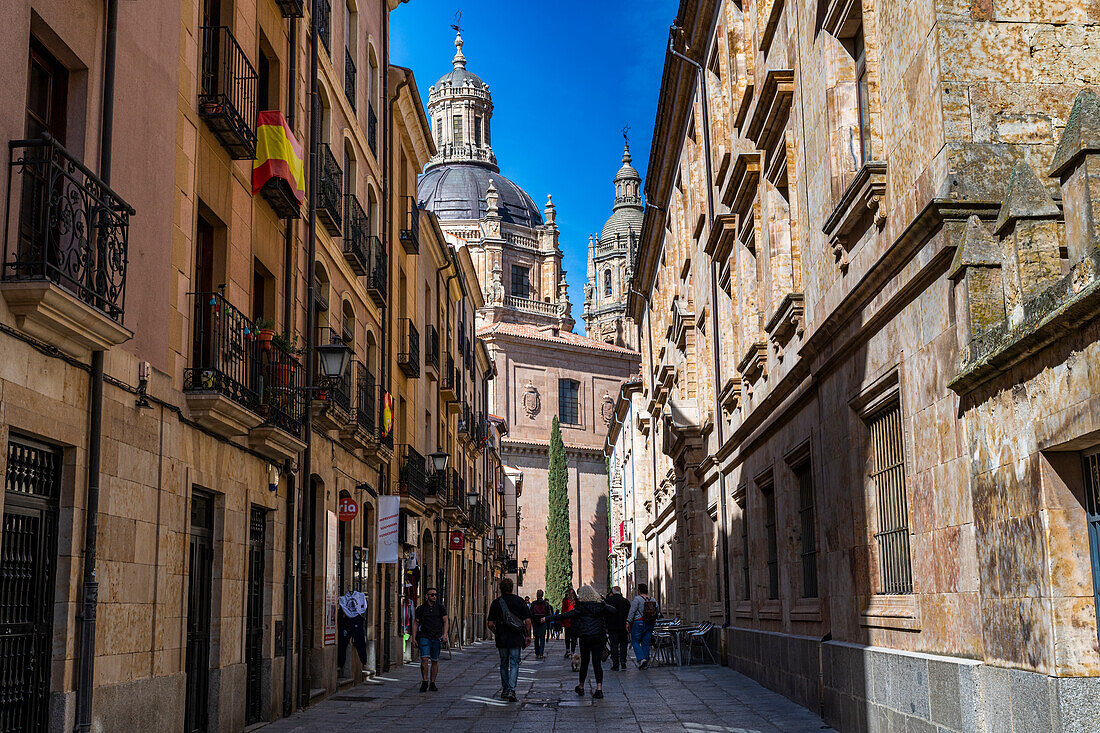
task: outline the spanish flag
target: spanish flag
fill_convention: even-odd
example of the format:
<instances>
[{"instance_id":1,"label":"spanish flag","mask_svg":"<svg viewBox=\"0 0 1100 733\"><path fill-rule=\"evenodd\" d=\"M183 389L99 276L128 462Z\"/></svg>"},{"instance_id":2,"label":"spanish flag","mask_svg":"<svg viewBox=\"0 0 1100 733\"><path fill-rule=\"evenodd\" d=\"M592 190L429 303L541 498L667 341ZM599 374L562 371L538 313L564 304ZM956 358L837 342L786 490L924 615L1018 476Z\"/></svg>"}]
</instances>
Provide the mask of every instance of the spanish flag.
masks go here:
<instances>
[{"instance_id":1,"label":"spanish flag","mask_svg":"<svg viewBox=\"0 0 1100 733\"><path fill-rule=\"evenodd\" d=\"M383 404L381 424L382 422L382 437L386 437L390 435L393 427L393 399L391 394L387 392L383 394Z\"/></svg>"},{"instance_id":2,"label":"spanish flag","mask_svg":"<svg viewBox=\"0 0 1100 733\"><path fill-rule=\"evenodd\" d=\"M305 199L303 153L302 147L295 137L281 112L276 111L262 111L258 113L256 156L254 161L252 179L254 196L272 179L280 179L285 182L300 206Z\"/></svg>"}]
</instances>

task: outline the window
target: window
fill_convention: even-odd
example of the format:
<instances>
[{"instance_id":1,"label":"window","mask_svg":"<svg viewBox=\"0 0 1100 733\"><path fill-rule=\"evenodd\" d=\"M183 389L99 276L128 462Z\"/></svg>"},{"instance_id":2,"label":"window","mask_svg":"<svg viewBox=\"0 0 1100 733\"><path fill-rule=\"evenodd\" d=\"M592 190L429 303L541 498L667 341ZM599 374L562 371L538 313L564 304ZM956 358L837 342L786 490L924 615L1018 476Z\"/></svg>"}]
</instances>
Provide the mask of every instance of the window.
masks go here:
<instances>
[{"instance_id":1,"label":"window","mask_svg":"<svg viewBox=\"0 0 1100 733\"><path fill-rule=\"evenodd\" d=\"M878 509L878 530L875 534L879 552L880 572L880 592L884 594L907 594L912 592L912 577L909 541L909 527L905 481L904 454L899 403L895 401L870 416L867 421L871 436L872 464L871 478L874 484Z\"/></svg>"},{"instance_id":2,"label":"window","mask_svg":"<svg viewBox=\"0 0 1100 733\"><path fill-rule=\"evenodd\" d=\"M572 425L579 425L579 382L563 378L559 383L559 405L558 416L561 423Z\"/></svg>"},{"instance_id":3,"label":"window","mask_svg":"<svg viewBox=\"0 0 1100 733\"><path fill-rule=\"evenodd\" d=\"M436 119L435 139L437 147L442 145L443 139L442 137L443 119L442 117Z\"/></svg>"},{"instance_id":4,"label":"window","mask_svg":"<svg viewBox=\"0 0 1100 733\"><path fill-rule=\"evenodd\" d=\"M524 267L517 265L512 265L511 270L511 296L525 299L530 297L530 289L529 268Z\"/></svg>"},{"instance_id":5,"label":"window","mask_svg":"<svg viewBox=\"0 0 1100 733\"><path fill-rule=\"evenodd\" d=\"M453 134L453 143L460 146L463 142L463 119L461 115L454 115L452 120Z\"/></svg>"},{"instance_id":6,"label":"window","mask_svg":"<svg viewBox=\"0 0 1100 733\"><path fill-rule=\"evenodd\" d=\"M870 131L868 78L863 30L861 26L852 41L853 56L855 60L859 140L859 156L858 165L861 166L871 159L871 136Z\"/></svg>"},{"instance_id":7,"label":"window","mask_svg":"<svg viewBox=\"0 0 1100 733\"><path fill-rule=\"evenodd\" d=\"M64 145L68 84L68 71L35 40L31 39L26 114L26 134L28 138L37 138L48 132Z\"/></svg>"},{"instance_id":8,"label":"window","mask_svg":"<svg viewBox=\"0 0 1100 733\"><path fill-rule=\"evenodd\" d=\"M749 524L747 512L747 496L743 496L738 502L738 506L740 510L741 518L742 560L742 599L745 601L751 601L750 545L749 538Z\"/></svg>"},{"instance_id":9,"label":"window","mask_svg":"<svg viewBox=\"0 0 1100 733\"><path fill-rule=\"evenodd\" d=\"M801 529L801 545L802 577L803 583L802 598L816 598L818 594L817 571L817 550L815 530L815 513L811 466L808 460L793 469L799 491L799 513Z\"/></svg>"},{"instance_id":10,"label":"window","mask_svg":"<svg viewBox=\"0 0 1100 733\"><path fill-rule=\"evenodd\" d=\"M253 321L267 320L273 322L275 317L275 278L270 272L259 260L255 260L253 272L252 307L252 317Z\"/></svg>"},{"instance_id":11,"label":"window","mask_svg":"<svg viewBox=\"0 0 1100 733\"><path fill-rule=\"evenodd\" d=\"M474 142L475 146L480 147L482 144L482 118L479 116L475 116L474 121Z\"/></svg>"},{"instance_id":12,"label":"window","mask_svg":"<svg viewBox=\"0 0 1100 733\"><path fill-rule=\"evenodd\" d=\"M765 529L767 540L768 557L767 561L768 571L768 599L774 600L779 598L779 566L777 528L777 514L775 490L774 484L769 477L767 484L760 485L760 490L765 506Z\"/></svg>"},{"instance_id":13,"label":"window","mask_svg":"<svg viewBox=\"0 0 1100 733\"><path fill-rule=\"evenodd\" d=\"M606 297L612 297L613 292L612 283L612 274L610 268L604 272L604 292Z\"/></svg>"},{"instance_id":14,"label":"window","mask_svg":"<svg viewBox=\"0 0 1100 733\"><path fill-rule=\"evenodd\" d=\"M1100 453L1094 452L1083 457L1084 464L1083 468L1085 488L1085 506L1091 549L1091 561L1098 622L1100 622Z\"/></svg>"}]
</instances>

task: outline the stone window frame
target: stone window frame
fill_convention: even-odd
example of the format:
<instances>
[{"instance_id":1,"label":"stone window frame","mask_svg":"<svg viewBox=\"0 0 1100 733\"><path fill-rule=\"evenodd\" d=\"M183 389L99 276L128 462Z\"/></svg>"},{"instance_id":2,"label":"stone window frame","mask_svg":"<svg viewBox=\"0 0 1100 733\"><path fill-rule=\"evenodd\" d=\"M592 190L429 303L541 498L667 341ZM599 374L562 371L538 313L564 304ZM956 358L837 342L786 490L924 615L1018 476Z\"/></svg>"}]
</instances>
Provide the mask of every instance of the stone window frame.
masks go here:
<instances>
[{"instance_id":1,"label":"stone window frame","mask_svg":"<svg viewBox=\"0 0 1100 733\"><path fill-rule=\"evenodd\" d=\"M739 597L734 609L736 617L752 619L753 613L753 599L751 579L752 575L750 558L751 541L748 511L748 482L739 485L733 492L731 496L732 504L738 507L740 518L740 544L741 560L739 576Z\"/></svg>"},{"instance_id":2,"label":"stone window frame","mask_svg":"<svg viewBox=\"0 0 1100 733\"><path fill-rule=\"evenodd\" d=\"M868 383L856 396L849 400L849 406L855 419L853 442L864 462L856 483L861 486L867 535L863 541L869 559L868 570L872 589L868 597L860 593L860 626L867 627L914 631L920 631L922 627L920 604L916 586L907 594L887 594L880 592L880 553L873 533L877 525L877 488L871 478L871 438L868 421L892 403L896 403L899 415L905 476L906 509L910 541L910 572L912 578L913 510L911 482L914 475L912 463L912 438L908 425L908 415L903 390L905 363L901 361L881 376Z\"/></svg>"},{"instance_id":3,"label":"stone window frame","mask_svg":"<svg viewBox=\"0 0 1100 733\"><path fill-rule=\"evenodd\" d=\"M816 596L804 596L804 590L800 591L790 610L791 621L821 622L823 618L822 610L823 598L823 549L820 512L821 504L818 500L818 489L824 485L823 478L820 474L820 462L815 462L814 439L815 435L811 430L811 435L787 452L782 458L790 475L793 489L801 489L798 483L798 471L804 468L809 472L813 495L813 526L816 557ZM799 519L805 507L799 497ZM800 538L800 559L804 546ZM801 579L804 585L805 579L804 570Z\"/></svg>"},{"instance_id":4,"label":"stone window frame","mask_svg":"<svg viewBox=\"0 0 1100 733\"><path fill-rule=\"evenodd\" d=\"M766 564L768 568L767 597L761 599L757 606L757 614L760 619L781 620L784 596L781 549L779 538L780 515L778 499L779 488L773 465L754 475L753 484L756 488L758 497L762 500L764 515L761 526L764 530L764 537L767 544L767 559ZM772 515L768 517L769 509Z\"/></svg>"}]
</instances>

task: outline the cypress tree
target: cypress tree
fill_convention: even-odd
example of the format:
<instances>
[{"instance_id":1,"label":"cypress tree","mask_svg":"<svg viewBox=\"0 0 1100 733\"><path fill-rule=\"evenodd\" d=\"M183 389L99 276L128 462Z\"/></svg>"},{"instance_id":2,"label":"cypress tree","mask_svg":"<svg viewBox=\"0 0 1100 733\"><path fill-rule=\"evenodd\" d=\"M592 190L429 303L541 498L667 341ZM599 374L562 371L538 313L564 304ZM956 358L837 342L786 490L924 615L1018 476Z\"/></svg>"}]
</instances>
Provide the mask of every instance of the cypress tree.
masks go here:
<instances>
[{"instance_id":1,"label":"cypress tree","mask_svg":"<svg viewBox=\"0 0 1100 733\"><path fill-rule=\"evenodd\" d=\"M549 453L548 488L548 518L546 532L546 596L555 609L560 609L566 588L572 583L572 550L570 536L569 515L568 479L565 451L557 415L552 422Z\"/></svg>"}]
</instances>

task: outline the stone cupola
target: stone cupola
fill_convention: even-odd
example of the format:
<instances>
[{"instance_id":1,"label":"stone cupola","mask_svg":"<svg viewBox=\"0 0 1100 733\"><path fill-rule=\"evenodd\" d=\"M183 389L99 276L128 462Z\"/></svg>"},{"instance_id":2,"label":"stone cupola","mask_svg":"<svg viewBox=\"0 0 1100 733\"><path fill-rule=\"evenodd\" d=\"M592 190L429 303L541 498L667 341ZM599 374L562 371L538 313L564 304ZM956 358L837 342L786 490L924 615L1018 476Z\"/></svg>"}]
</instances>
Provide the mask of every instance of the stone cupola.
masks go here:
<instances>
[{"instance_id":1,"label":"stone cupola","mask_svg":"<svg viewBox=\"0 0 1100 733\"><path fill-rule=\"evenodd\" d=\"M491 121L493 105L488 85L477 75L467 70L461 32L456 32L455 46L456 50L451 71L445 74L430 88L427 109L437 152L430 160L427 168L450 163L478 163L498 172L496 159L491 146Z\"/></svg>"}]
</instances>

